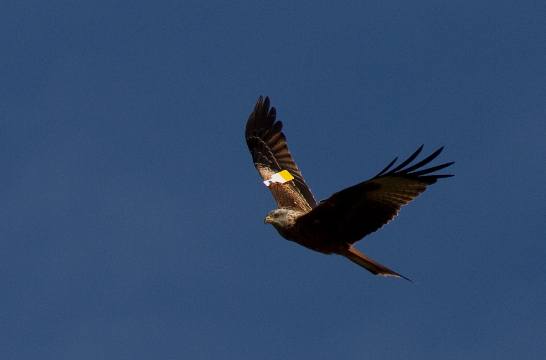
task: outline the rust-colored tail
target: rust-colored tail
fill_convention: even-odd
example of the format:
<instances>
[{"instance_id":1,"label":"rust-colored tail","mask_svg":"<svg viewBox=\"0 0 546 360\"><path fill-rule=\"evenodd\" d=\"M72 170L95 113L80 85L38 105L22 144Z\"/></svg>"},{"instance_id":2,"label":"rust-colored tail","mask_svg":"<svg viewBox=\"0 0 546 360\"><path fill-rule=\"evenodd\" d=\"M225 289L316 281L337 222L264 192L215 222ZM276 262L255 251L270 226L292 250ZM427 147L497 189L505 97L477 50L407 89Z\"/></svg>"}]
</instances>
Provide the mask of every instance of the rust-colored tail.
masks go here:
<instances>
[{"instance_id":1,"label":"rust-colored tail","mask_svg":"<svg viewBox=\"0 0 546 360\"><path fill-rule=\"evenodd\" d=\"M391 276L400 277L412 282L411 280L397 273L378 263L367 257L352 247L350 247L347 252L347 253L343 255L353 262L359 265L369 271L375 275Z\"/></svg>"}]
</instances>

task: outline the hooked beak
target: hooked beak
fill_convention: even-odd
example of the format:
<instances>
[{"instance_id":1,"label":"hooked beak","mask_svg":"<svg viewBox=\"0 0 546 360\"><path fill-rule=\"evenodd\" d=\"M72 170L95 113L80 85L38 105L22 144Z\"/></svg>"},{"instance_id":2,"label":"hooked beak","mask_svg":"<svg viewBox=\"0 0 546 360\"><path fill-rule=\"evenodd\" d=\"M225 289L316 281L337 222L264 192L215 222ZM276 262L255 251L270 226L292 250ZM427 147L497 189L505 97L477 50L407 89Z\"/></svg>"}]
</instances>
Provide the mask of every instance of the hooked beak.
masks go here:
<instances>
[{"instance_id":1,"label":"hooked beak","mask_svg":"<svg viewBox=\"0 0 546 360\"><path fill-rule=\"evenodd\" d=\"M264 221L264 224L271 223L273 222L273 217L272 219L269 215L267 216L266 217Z\"/></svg>"}]
</instances>

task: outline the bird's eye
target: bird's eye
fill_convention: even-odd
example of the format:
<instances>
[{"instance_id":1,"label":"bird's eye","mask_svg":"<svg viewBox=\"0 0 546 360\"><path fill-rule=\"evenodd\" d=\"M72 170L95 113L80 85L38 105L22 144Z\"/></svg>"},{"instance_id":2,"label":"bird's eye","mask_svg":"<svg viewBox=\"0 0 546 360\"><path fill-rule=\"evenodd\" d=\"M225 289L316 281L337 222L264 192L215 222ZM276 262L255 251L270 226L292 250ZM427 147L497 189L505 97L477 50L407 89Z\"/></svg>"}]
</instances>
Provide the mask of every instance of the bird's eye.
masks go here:
<instances>
[{"instance_id":1,"label":"bird's eye","mask_svg":"<svg viewBox=\"0 0 546 360\"><path fill-rule=\"evenodd\" d=\"M274 215L274 218L278 218L279 216L278 212L277 214L276 212Z\"/></svg>"}]
</instances>

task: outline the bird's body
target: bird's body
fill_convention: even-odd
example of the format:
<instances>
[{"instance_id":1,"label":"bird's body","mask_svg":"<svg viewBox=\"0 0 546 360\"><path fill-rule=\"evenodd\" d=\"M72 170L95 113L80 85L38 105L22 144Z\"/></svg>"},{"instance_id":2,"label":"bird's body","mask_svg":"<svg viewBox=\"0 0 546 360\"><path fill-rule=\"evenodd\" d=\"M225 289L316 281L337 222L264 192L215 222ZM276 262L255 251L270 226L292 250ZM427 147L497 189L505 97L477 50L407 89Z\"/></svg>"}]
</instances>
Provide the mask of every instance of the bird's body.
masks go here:
<instances>
[{"instance_id":1,"label":"bird's body","mask_svg":"<svg viewBox=\"0 0 546 360\"><path fill-rule=\"evenodd\" d=\"M264 222L272 224L282 237L288 240L293 241L309 249L325 254L342 254L349 246L346 242L332 241L337 234L332 234L321 224L319 220L314 220L314 224L305 224L305 218L301 219L306 213L298 210L282 209L278 209L270 212Z\"/></svg>"},{"instance_id":2,"label":"bird's body","mask_svg":"<svg viewBox=\"0 0 546 360\"><path fill-rule=\"evenodd\" d=\"M272 224L282 237L321 253L342 255L376 275L404 277L377 263L354 249L353 244L365 236L377 230L394 218L401 206L405 205L426 190L426 186L434 183L440 178L448 177L453 175L429 175L433 172L451 165L452 163L443 164L427 169L420 169L440 154L442 148L417 164L407 167L421 152L423 145L409 158L400 165L389 171L397 159L393 161L381 172L371 179L338 192L317 204L309 188L306 184L288 149L281 122L276 120L276 108L269 109L269 99L260 97L248 121L245 134L247 143L257 169L272 193L279 207L268 214L264 222ZM273 181L275 175L286 169L293 178L289 180Z\"/></svg>"}]
</instances>

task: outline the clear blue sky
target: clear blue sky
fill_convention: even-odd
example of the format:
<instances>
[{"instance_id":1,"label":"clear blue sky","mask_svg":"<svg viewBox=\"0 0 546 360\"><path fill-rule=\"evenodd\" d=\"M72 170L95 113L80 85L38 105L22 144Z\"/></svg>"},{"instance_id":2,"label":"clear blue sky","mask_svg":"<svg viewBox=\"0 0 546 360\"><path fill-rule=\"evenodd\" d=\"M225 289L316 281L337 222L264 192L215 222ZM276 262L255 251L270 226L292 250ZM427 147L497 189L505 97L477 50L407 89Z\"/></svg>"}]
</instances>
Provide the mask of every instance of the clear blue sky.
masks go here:
<instances>
[{"instance_id":1,"label":"clear blue sky","mask_svg":"<svg viewBox=\"0 0 546 360\"><path fill-rule=\"evenodd\" d=\"M116 1L7 1L0 12L0 359L541 359L546 352L546 221L544 179L546 175L546 3L542 1L409 2L405 1L300 2ZM444 145L446 149L434 164L456 161L448 171L456 176L440 181L402 211L392 223L356 244L360 251L418 283L372 275L342 257L321 255L282 239L272 227L263 225L264 216L277 206L253 166L244 139L245 123L260 93L271 98L286 133L291 152L317 200L375 175L395 157L407 157L423 143L427 154Z\"/></svg>"}]
</instances>

